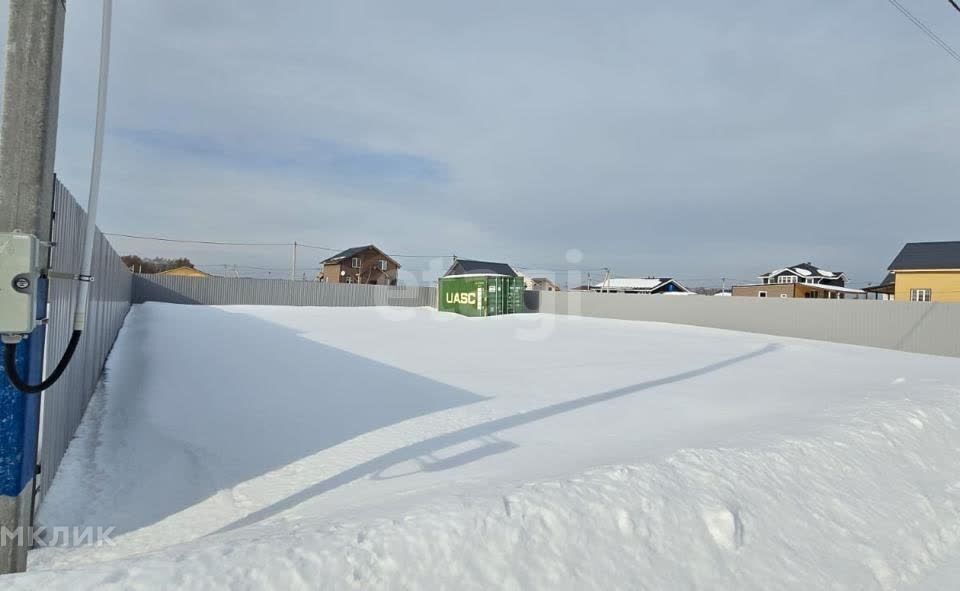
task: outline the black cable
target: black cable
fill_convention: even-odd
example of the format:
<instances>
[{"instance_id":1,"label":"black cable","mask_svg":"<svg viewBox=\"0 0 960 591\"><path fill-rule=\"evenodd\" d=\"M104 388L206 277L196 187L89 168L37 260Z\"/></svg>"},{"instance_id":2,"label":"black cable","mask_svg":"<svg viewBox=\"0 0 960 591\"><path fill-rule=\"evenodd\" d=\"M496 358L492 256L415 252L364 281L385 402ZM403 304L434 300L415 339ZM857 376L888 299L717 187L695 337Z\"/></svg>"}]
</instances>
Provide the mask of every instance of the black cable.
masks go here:
<instances>
[{"instance_id":1,"label":"black cable","mask_svg":"<svg viewBox=\"0 0 960 591\"><path fill-rule=\"evenodd\" d=\"M5 367L6 373L12 385L23 393L32 394L39 393L51 387L62 375L66 369L78 345L82 331L74 330L63 356L57 366L48 378L39 384L31 385L24 382L18 372L16 366L16 343L5 343Z\"/></svg>"},{"instance_id":2,"label":"black cable","mask_svg":"<svg viewBox=\"0 0 960 591\"><path fill-rule=\"evenodd\" d=\"M115 233L104 233L104 235L134 239L166 242L229 246L293 246L293 243L275 243L253 242L228 242L214 241L192 240L184 240L161 237L154 237Z\"/></svg>"},{"instance_id":3,"label":"black cable","mask_svg":"<svg viewBox=\"0 0 960 591\"><path fill-rule=\"evenodd\" d=\"M960 12L960 4L959 4L954 0L948 0L951 5L959 12Z\"/></svg>"},{"instance_id":4,"label":"black cable","mask_svg":"<svg viewBox=\"0 0 960 591\"><path fill-rule=\"evenodd\" d=\"M926 36L947 53L955 60L960 62L960 52L958 52L905 7L897 0L886 0L893 6L904 16L922 31Z\"/></svg>"}]
</instances>

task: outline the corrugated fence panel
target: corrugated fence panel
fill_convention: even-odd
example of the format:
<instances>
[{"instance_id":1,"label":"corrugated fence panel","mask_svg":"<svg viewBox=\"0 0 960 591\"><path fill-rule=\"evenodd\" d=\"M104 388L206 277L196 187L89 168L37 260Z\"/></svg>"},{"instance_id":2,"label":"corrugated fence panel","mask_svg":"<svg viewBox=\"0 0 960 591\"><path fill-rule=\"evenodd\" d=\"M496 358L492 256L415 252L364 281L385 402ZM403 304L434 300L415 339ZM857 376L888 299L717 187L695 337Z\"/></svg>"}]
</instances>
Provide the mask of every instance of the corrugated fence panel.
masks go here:
<instances>
[{"instance_id":1,"label":"corrugated fence panel","mask_svg":"<svg viewBox=\"0 0 960 591\"><path fill-rule=\"evenodd\" d=\"M434 306L436 301L436 287L396 287L348 284L333 284L310 281L291 281L287 280L214 277L203 278L165 275L134 275L133 302L138 303L153 301L183 304L218 305L267 305L349 307L382 306Z\"/></svg>"},{"instance_id":2,"label":"corrugated fence panel","mask_svg":"<svg viewBox=\"0 0 960 591\"><path fill-rule=\"evenodd\" d=\"M571 292L528 292L525 299L529 311L595 317L674 323L877 347L911 352L960 357L960 304L942 303L925 303L860 300L766 299L740 297L674 296L657 296Z\"/></svg>"},{"instance_id":3,"label":"corrugated fence panel","mask_svg":"<svg viewBox=\"0 0 960 591\"><path fill-rule=\"evenodd\" d=\"M674 296L653 296L572 292L526 292L525 301L528 311L683 324L877 347L912 352L960 357L960 304L949 304L854 300L763 299L738 297ZM248 305L377 306L436 306L435 287L392 287L279 280L211 277L203 278L155 275L134 275L134 302L154 301L187 304L218 305L244 304Z\"/></svg>"},{"instance_id":4,"label":"corrugated fence panel","mask_svg":"<svg viewBox=\"0 0 960 591\"><path fill-rule=\"evenodd\" d=\"M45 392L42 399L40 459L42 471L37 483L39 496L47 491L63 456L80 422L99 379L106 359L129 309L132 289L132 276L103 235L98 230L94 252L90 304L87 326L74 357L62 378L50 389ZM80 273L83 237L85 230L86 214L60 182L55 181L53 239L56 245L51 252L51 268L57 272ZM76 281L53 279L50 283L46 354L47 372L59 361L71 336L76 293Z\"/></svg>"}]
</instances>

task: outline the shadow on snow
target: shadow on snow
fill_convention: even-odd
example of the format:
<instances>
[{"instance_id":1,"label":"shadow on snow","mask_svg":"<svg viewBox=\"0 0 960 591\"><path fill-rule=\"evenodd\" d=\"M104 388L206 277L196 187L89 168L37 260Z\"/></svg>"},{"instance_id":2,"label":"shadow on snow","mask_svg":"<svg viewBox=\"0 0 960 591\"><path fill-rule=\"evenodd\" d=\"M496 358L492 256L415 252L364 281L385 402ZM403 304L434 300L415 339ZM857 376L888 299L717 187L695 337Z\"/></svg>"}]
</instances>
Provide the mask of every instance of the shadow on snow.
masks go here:
<instances>
[{"instance_id":1,"label":"shadow on snow","mask_svg":"<svg viewBox=\"0 0 960 591\"><path fill-rule=\"evenodd\" d=\"M769 344L761 349L702 367L673 375L579 398L489 421L393 450L342 472L251 514L216 531L213 535L255 524L284 512L315 497L367 476L377 479L395 478L410 475L410 472L387 477L382 475L389 469L405 462L419 460L421 471L437 471L457 467L487 456L508 451L516 447L513 443L503 441L495 436L499 432L586 407L712 373L775 351L781 347L776 344ZM479 439L482 447L442 460L432 459L438 451Z\"/></svg>"}]
</instances>

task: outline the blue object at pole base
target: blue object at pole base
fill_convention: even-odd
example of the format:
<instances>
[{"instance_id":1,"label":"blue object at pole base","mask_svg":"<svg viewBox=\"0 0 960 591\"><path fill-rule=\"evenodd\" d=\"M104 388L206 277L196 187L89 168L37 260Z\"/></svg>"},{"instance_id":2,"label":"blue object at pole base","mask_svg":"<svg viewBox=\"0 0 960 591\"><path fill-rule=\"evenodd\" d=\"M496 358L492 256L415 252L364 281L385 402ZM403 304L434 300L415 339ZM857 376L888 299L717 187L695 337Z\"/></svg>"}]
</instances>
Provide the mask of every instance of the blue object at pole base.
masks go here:
<instances>
[{"instance_id":1,"label":"blue object at pole base","mask_svg":"<svg viewBox=\"0 0 960 591\"><path fill-rule=\"evenodd\" d=\"M16 497L31 483L35 473L40 406L40 395L25 395L15 388L6 377L5 368L0 366L3 371L0 375L0 496ZM17 346L16 361L20 375L27 376L30 381L37 382L42 378L44 347L46 329L45 325L38 325L28 338L21 341ZM37 320L44 318L47 300L47 280L41 279L37 286Z\"/></svg>"}]
</instances>

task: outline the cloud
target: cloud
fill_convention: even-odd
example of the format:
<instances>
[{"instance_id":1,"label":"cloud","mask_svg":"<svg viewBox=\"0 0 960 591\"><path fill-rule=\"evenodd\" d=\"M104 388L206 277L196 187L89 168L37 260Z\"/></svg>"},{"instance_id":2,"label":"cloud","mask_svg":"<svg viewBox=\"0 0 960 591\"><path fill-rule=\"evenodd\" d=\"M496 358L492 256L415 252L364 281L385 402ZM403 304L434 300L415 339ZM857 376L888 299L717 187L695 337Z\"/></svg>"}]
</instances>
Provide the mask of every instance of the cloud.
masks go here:
<instances>
[{"instance_id":1,"label":"cloud","mask_svg":"<svg viewBox=\"0 0 960 591\"><path fill-rule=\"evenodd\" d=\"M718 283L720 277L753 277L765 270L803 260L848 271L859 283L877 280L904 240L955 239L960 168L954 165L959 128L957 65L892 9L863 0L841 3L818 0L797 8L756 0L733 3L647 5L609 0L591 3L545 1L464 3L417 1L284 2L283 7L254 2L128 1L115 6L114 56L103 189L102 227L115 231L193 238L307 242L339 247L375 242L394 252L453 254L564 269L569 247L585 251L584 267L611 267L617 275L669 275ZM95 103L99 16L97 3L70 3L68 11L58 171L81 200L85 196ZM960 18L930 5L916 11L947 39L960 46ZM224 263L250 261L282 268L289 253L237 250L215 253ZM207 258L207 251L185 247L178 254ZM160 245L122 244L148 254Z\"/></svg>"},{"instance_id":2,"label":"cloud","mask_svg":"<svg viewBox=\"0 0 960 591\"><path fill-rule=\"evenodd\" d=\"M200 160L209 166L231 169L254 169L312 179L329 177L348 182L373 182L406 181L441 182L447 180L447 171L444 165L416 155L369 150L350 146L331 140L300 138L274 138L271 142L263 136L254 139L237 137L223 140L211 137L174 132L160 129L114 129L113 136L152 152Z\"/></svg>"}]
</instances>

